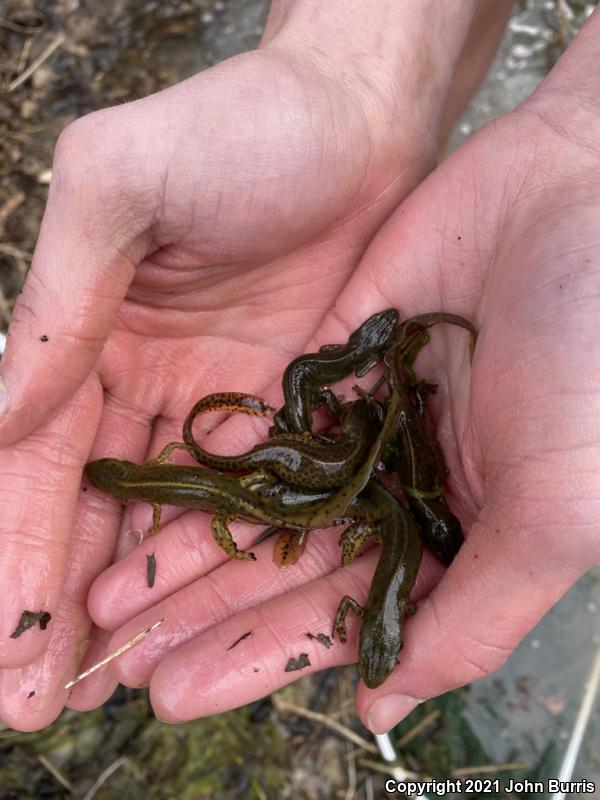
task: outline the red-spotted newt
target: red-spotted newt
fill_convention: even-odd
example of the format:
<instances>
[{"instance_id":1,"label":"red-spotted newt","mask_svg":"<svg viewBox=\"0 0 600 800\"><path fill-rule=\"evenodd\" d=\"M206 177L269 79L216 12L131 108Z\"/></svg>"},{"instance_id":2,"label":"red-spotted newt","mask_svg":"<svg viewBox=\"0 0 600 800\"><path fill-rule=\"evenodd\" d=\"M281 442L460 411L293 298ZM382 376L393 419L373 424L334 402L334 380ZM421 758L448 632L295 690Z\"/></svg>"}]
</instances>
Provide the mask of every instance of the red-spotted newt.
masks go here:
<instances>
[{"instance_id":1,"label":"red-spotted newt","mask_svg":"<svg viewBox=\"0 0 600 800\"><path fill-rule=\"evenodd\" d=\"M358 377L362 377L382 360L383 355L394 335L398 317L397 309L387 309L371 316L351 334L346 344L325 345L316 353L305 354L294 359L285 370L283 378L283 389L285 404L275 417L275 429L280 432L301 433L312 430L312 412L321 405L335 405L335 397L326 387L348 376L354 371Z\"/></svg>"},{"instance_id":2,"label":"red-spotted newt","mask_svg":"<svg viewBox=\"0 0 600 800\"><path fill-rule=\"evenodd\" d=\"M198 462L214 469L230 472L249 472L257 470L266 470L292 486L323 489L339 487L350 480L364 462L380 429L383 414L380 405L367 396L341 405L339 409L341 432L330 442L300 434L277 434L240 455L216 455L205 450L199 446L192 432L193 421L200 414L214 410L241 411L252 414L266 414L270 408L261 399L251 395L226 393L218 393L207 396L198 402L189 413L183 425L183 438L188 450Z\"/></svg>"}]
</instances>

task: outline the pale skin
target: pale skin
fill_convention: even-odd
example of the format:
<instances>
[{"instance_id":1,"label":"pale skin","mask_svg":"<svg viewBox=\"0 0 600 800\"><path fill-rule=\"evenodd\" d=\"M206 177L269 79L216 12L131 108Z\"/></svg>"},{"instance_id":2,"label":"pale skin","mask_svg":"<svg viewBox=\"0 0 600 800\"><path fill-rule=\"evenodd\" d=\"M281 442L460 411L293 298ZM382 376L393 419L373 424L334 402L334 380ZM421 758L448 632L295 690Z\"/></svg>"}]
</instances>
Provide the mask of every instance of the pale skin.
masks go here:
<instances>
[{"instance_id":1,"label":"pale skin","mask_svg":"<svg viewBox=\"0 0 600 800\"><path fill-rule=\"evenodd\" d=\"M162 616L167 621L147 642L74 690L67 705L92 709L111 693L116 678L132 686L149 682L153 707L163 720L180 721L242 705L294 679L282 667L305 644L304 633L328 631L341 595L365 598L376 550L341 571L336 533L314 534L298 566L281 571L271 563L269 541L257 549L257 564L230 563L209 538L207 515L187 512L97 578L110 559L122 513L115 501L79 489L82 463L106 455L143 460L179 434L182 419L198 397L210 391L244 390L278 401L280 372L293 355L328 341L340 341L373 311L396 305L403 315L441 309L473 318L481 333L472 369L461 333L438 331L422 369L442 385L431 406L452 473L449 501L467 530L467 543L448 572L425 560L414 595L421 607L408 626L401 666L378 691L358 690L358 713L374 732L388 729L422 699L471 681L496 669L559 596L600 557L597 529L599 490L595 442L597 342L594 301L599 172L597 85L593 67L600 18L597 12L534 97L518 111L483 130L404 199L432 166L451 77L468 30L471 6L428 32L436 80L389 84L402 65L410 77L420 65L407 44L386 51L378 31L373 47L391 73L361 68L362 83L348 80L357 49L330 64L321 50L329 21L323 19L314 49L295 45L316 28L303 25L304 3L275 6L264 50L234 60L159 95L88 118L69 130L57 149L54 183L29 281L17 307L2 374L10 390L10 410L0 425L2 474L11 478L9 502L3 501L0 624L0 717L21 731L42 727L54 718L67 699L60 687L74 674L89 628L85 602L93 620L114 635L94 632L82 668ZM349 624L349 644L311 650L312 670L354 661L357 624ZM256 426L228 424L206 438L206 447L240 449L258 435ZM48 609L54 614L50 628L9 640L22 608ZM159 567L152 595L145 585L146 553L155 551ZM168 158L157 163L155 148L167 141ZM229 652L227 647L251 629L255 634ZM238 536L242 548L256 533L247 528ZM410 16L417 36L426 21ZM168 126L177 108L177 137ZM406 122L405 108L420 110Z\"/></svg>"}]
</instances>

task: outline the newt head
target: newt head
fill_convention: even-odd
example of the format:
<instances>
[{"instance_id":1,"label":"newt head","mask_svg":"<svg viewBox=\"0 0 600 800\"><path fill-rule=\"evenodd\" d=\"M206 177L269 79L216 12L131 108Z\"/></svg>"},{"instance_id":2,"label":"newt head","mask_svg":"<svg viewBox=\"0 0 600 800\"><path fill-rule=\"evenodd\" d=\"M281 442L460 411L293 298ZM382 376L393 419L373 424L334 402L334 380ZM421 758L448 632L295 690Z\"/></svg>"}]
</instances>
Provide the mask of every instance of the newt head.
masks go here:
<instances>
[{"instance_id":1,"label":"newt head","mask_svg":"<svg viewBox=\"0 0 600 800\"><path fill-rule=\"evenodd\" d=\"M386 680L398 663L398 654L402 646L402 621L405 609L393 593L389 598L389 605L377 613L365 613L359 636L359 673L366 686L371 689L377 688Z\"/></svg>"},{"instance_id":2,"label":"newt head","mask_svg":"<svg viewBox=\"0 0 600 800\"><path fill-rule=\"evenodd\" d=\"M399 319L399 315L396 309L391 308L372 315L357 329L351 334L348 340L348 349L361 351L366 349L370 351L383 349L391 339Z\"/></svg>"},{"instance_id":3,"label":"newt head","mask_svg":"<svg viewBox=\"0 0 600 800\"><path fill-rule=\"evenodd\" d=\"M100 490L108 493L119 498L119 483L125 479L131 468L135 466L132 462L108 458L105 458L90 462L85 466L85 472L88 478L94 487Z\"/></svg>"},{"instance_id":4,"label":"newt head","mask_svg":"<svg viewBox=\"0 0 600 800\"><path fill-rule=\"evenodd\" d=\"M390 675L397 665L398 661L398 650L397 645L393 649L377 648L373 648L368 658L361 657L359 660L359 672L362 679L366 686L371 689L378 688Z\"/></svg>"}]
</instances>

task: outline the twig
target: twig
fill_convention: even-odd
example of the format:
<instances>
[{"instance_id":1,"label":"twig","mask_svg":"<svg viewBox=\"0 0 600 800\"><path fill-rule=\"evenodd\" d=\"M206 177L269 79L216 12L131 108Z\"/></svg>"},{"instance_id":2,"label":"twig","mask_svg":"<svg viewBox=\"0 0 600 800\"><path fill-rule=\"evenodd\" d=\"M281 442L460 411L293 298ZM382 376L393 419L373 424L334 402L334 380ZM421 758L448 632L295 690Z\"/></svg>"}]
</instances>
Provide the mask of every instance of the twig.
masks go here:
<instances>
[{"instance_id":1,"label":"twig","mask_svg":"<svg viewBox=\"0 0 600 800\"><path fill-rule=\"evenodd\" d=\"M60 784L71 794L75 794L75 790L71 783L68 781L52 763L42 755L37 756L39 762L49 771L59 784Z\"/></svg>"},{"instance_id":2,"label":"twig","mask_svg":"<svg viewBox=\"0 0 600 800\"><path fill-rule=\"evenodd\" d=\"M6 739L13 738L17 736L23 736L27 735L22 732L17 731L9 729L3 729L0 733L0 739Z\"/></svg>"},{"instance_id":3,"label":"twig","mask_svg":"<svg viewBox=\"0 0 600 800\"><path fill-rule=\"evenodd\" d=\"M357 782L356 765L354 757L347 759L348 777L348 788L344 800L351 800L355 797L356 791Z\"/></svg>"},{"instance_id":4,"label":"twig","mask_svg":"<svg viewBox=\"0 0 600 800\"><path fill-rule=\"evenodd\" d=\"M31 64L28 68L24 71L8 85L8 92L12 92L28 79L54 52L58 48L65 42L66 36L60 32L38 57Z\"/></svg>"},{"instance_id":5,"label":"twig","mask_svg":"<svg viewBox=\"0 0 600 800\"><path fill-rule=\"evenodd\" d=\"M0 238L4 236L5 225L8 219L20 205L24 202L26 197L25 193L21 191L17 191L6 200L4 204L0 208Z\"/></svg>"},{"instance_id":6,"label":"twig","mask_svg":"<svg viewBox=\"0 0 600 800\"><path fill-rule=\"evenodd\" d=\"M35 34L40 32L43 28L45 24L45 19L38 11L39 24L35 26L29 26L16 23L3 17L0 17L0 27L23 35Z\"/></svg>"},{"instance_id":7,"label":"twig","mask_svg":"<svg viewBox=\"0 0 600 800\"><path fill-rule=\"evenodd\" d=\"M276 710L286 712L293 713L307 718L317 722L335 731L366 750L373 754L377 754L378 750L375 746L353 731L351 729L324 715L288 702L281 699L276 695L273 700Z\"/></svg>"},{"instance_id":8,"label":"twig","mask_svg":"<svg viewBox=\"0 0 600 800\"><path fill-rule=\"evenodd\" d=\"M465 775L471 775L495 773L499 772L526 769L531 769L532 765L524 762L510 762L501 765L492 764L477 766L457 768L453 769L451 773L451 777L461 777Z\"/></svg>"},{"instance_id":9,"label":"twig","mask_svg":"<svg viewBox=\"0 0 600 800\"><path fill-rule=\"evenodd\" d=\"M115 772L129 760L126 756L121 756L106 769L101 774L90 789L83 798L83 800L91 800L96 794L98 790L108 779Z\"/></svg>"},{"instance_id":10,"label":"twig","mask_svg":"<svg viewBox=\"0 0 600 800\"><path fill-rule=\"evenodd\" d=\"M139 644L152 632L164 623L165 618L163 618L138 634L111 654L100 661L87 670L77 676L65 685L63 689L67 690L120 655Z\"/></svg>"},{"instance_id":11,"label":"twig","mask_svg":"<svg viewBox=\"0 0 600 800\"><path fill-rule=\"evenodd\" d=\"M16 70L15 70L17 74L20 74L25 67L28 60L33 43L34 39L32 38L27 38L24 42L19 58Z\"/></svg>"},{"instance_id":12,"label":"twig","mask_svg":"<svg viewBox=\"0 0 600 800\"><path fill-rule=\"evenodd\" d=\"M440 716L440 712L438 708L427 714L427 715L405 734L399 739L396 745L397 750L401 749L418 735L432 722Z\"/></svg>"},{"instance_id":13,"label":"twig","mask_svg":"<svg viewBox=\"0 0 600 800\"><path fill-rule=\"evenodd\" d=\"M0 253L22 259L31 262L32 260L32 254L14 246L10 244L0 243Z\"/></svg>"},{"instance_id":14,"label":"twig","mask_svg":"<svg viewBox=\"0 0 600 800\"><path fill-rule=\"evenodd\" d=\"M558 779L564 783L571 779L589 719L600 688L600 648L598 648L588 679L582 702L578 712L573 731L562 763L559 772ZM564 800L565 792L552 793L552 800Z\"/></svg>"},{"instance_id":15,"label":"twig","mask_svg":"<svg viewBox=\"0 0 600 800\"><path fill-rule=\"evenodd\" d=\"M386 771L389 774L397 781L414 780L417 776L398 763L398 758L396 750L388 733L375 735L375 737L381 756L387 764ZM428 800L428 796L423 793L418 795L421 800ZM418 796L415 793L405 795L412 800ZM376 769L373 764L371 769Z\"/></svg>"}]
</instances>

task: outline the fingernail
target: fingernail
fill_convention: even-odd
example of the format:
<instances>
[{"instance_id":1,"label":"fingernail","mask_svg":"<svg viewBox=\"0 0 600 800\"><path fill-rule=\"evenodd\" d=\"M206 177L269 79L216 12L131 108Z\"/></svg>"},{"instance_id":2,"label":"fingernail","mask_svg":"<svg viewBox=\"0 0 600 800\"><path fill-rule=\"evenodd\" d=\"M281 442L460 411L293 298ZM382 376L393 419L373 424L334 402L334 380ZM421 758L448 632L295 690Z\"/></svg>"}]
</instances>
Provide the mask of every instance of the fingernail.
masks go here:
<instances>
[{"instance_id":1,"label":"fingernail","mask_svg":"<svg viewBox=\"0 0 600 800\"><path fill-rule=\"evenodd\" d=\"M417 699L404 695L389 695L379 698L373 705L367 715L367 719L368 727L373 734L381 734L387 732L412 712L423 700Z\"/></svg>"},{"instance_id":2,"label":"fingernail","mask_svg":"<svg viewBox=\"0 0 600 800\"><path fill-rule=\"evenodd\" d=\"M0 416L4 414L8 411L9 404L8 389L4 381L0 376Z\"/></svg>"}]
</instances>

